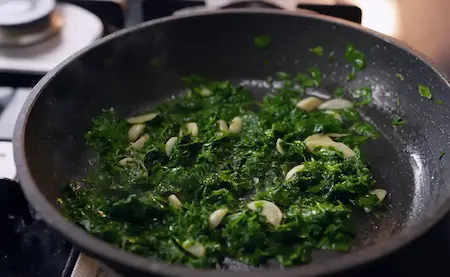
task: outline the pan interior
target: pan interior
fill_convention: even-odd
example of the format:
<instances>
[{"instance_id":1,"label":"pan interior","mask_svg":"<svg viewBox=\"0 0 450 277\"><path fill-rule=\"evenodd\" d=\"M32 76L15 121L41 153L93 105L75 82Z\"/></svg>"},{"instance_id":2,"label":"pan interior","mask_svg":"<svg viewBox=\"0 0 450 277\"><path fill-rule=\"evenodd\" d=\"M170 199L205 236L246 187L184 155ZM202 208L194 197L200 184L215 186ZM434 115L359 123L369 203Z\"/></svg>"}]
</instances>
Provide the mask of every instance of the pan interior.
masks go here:
<instances>
[{"instance_id":1,"label":"pan interior","mask_svg":"<svg viewBox=\"0 0 450 277\"><path fill-rule=\"evenodd\" d=\"M260 97L266 91L263 80L279 71L295 74L316 65L325 77L320 90L312 92L330 94L338 85L344 85L347 90L367 86L372 87L374 103L360 111L365 119L376 126L382 134L381 138L366 145L362 150L380 187L388 190L388 212L380 219L371 218L361 221L359 234L352 251L357 251L387 238L398 231L423 219L449 196L450 165L446 155L439 159L441 151L450 153L448 144L448 106L435 104L435 98L450 103L448 84L430 67L410 53L386 41L359 30L313 18L264 13L225 13L220 15L189 17L148 26L116 37L85 52L61 69L43 88L33 105L24 127L24 152L31 175L39 189L55 207L59 191L68 179L85 173L87 169L87 154L83 136L90 127L92 118L99 114L102 108L113 107L126 117L182 90L181 76L194 73L210 79L229 80L247 85ZM347 42L352 43L367 56L367 68L357 73L355 81L347 82L346 78L351 69L344 57ZM255 46L253 37L266 34L272 40L267 48L261 49ZM433 93L433 100L422 98L417 90L417 84L427 85ZM393 116L399 116L408 122L399 128L392 125ZM320 57L307 49L322 45L326 54ZM336 60L330 62L327 56L333 50ZM322 261L319 256L314 262ZM404 80L397 78L400 73Z\"/></svg>"}]
</instances>

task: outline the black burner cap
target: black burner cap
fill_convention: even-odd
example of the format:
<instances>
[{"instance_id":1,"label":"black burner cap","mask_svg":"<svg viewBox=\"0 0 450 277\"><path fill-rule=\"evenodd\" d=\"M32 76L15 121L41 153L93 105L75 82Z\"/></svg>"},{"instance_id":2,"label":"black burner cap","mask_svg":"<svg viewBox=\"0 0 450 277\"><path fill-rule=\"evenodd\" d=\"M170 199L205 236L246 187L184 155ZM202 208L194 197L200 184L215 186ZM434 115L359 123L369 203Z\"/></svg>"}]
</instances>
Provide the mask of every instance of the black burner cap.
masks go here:
<instances>
[{"instance_id":1,"label":"black burner cap","mask_svg":"<svg viewBox=\"0 0 450 277\"><path fill-rule=\"evenodd\" d=\"M55 8L56 5L55 0L0 0L0 27L9 27L21 25L30 23L48 16Z\"/></svg>"}]
</instances>

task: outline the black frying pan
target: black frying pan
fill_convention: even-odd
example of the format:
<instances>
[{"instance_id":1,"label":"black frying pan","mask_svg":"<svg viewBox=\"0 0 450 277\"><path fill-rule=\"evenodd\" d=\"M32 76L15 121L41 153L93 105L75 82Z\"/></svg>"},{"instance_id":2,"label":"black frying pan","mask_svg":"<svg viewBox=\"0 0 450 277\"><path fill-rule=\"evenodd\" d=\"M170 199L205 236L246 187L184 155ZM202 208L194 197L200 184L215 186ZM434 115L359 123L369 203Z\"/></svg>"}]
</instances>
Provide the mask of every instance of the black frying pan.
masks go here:
<instances>
[{"instance_id":1,"label":"black frying pan","mask_svg":"<svg viewBox=\"0 0 450 277\"><path fill-rule=\"evenodd\" d=\"M27 198L45 220L85 252L115 269L130 276L211 276L215 275L282 276L312 276L340 273L345 276L358 273L362 269L374 270L377 263L421 236L440 221L450 208L450 154L438 159L441 151L450 152L447 141L450 137L448 125L449 105L436 105L437 98L450 104L450 90L448 82L420 55L399 42L353 24L323 16L307 14L302 15L269 10L231 10L161 19L110 35L71 57L44 77L34 89L21 112L15 131L14 146L20 181ZM327 91L342 83L353 89L365 85L373 86L374 103L361 113L378 128L384 136L362 149L381 187L389 192L389 210L379 222L362 222L358 238L350 254L328 258L318 257L312 264L285 271L276 270L240 272L220 271L196 271L123 252L97 239L63 218L57 207L56 199L66 179L85 173L87 161L83 135L90 126L92 118L99 114L102 108L113 106L124 116L128 116L182 89L181 76L194 73L213 79L230 79L236 81L262 80L280 70L291 73L303 71L314 65L318 66L326 76L322 90ZM347 84L344 79L351 70L343 56L347 42L352 43L367 56L367 68L357 74L357 79ZM310 53L307 49L319 45L336 52L336 61L330 63L327 58ZM253 42L253 37L260 34L270 35L273 41L267 49L257 49ZM417 90L418 83L429 86L433 94L433 101L422 98ZM391 120L394 115L402 117L408 123L401 127L392 127ZM155 68L150 61L156 57L162 65ZM404 75L404 82L395 77L396 72ZM255 86L255 93L264 93Z\"/></svg>"}]
</instances>

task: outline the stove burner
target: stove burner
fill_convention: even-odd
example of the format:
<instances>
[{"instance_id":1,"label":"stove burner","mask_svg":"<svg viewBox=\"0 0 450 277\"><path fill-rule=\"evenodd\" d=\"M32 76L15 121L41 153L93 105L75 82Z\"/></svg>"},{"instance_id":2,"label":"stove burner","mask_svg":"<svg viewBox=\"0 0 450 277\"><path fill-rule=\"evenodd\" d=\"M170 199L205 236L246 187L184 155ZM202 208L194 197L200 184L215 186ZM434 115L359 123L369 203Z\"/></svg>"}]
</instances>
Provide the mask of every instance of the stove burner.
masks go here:
<instances>
[{"instance_id":1,"label":"stove burner","mask_svg":"<svg viewBox=\"0 0 450 277\"><path fill-rule=\"evenodd\" d=\"M7 47L24 46L34 44L45 40L59 33L63 25L63 18L58 10L54 10L50 15L42 19L35 21L31 23L14 26L0 26L0 47Z\"/></svg>"},{"instance_id":2,"label":"stove burner","mask_svg":"<svg viewBox=\"0 0 450 277\"><path fill-rule=\"evenodd\" d=\"M33 22L48 16L52 12L56 5L55 0L0 0L0 26L15 26L29 23Z\"/></svg>"},{"instance_id":3,"label":"stove burner","mask_svg":"<svg viewBox=\"0 0 450 277\"><path fill-rule=\"evenodd\" d=\"M95 40L101 37L103 33L103 25L101 20L94 14L84 9L72 4L64 3L58 3L56 8L49 18L53 19L63 19L63 23L57 20L47 22L52 22L52 26L59 26L60 30L57 35L45 33L34 40L34 44L23 44L12 47L0 46L0 72L13 72L16 74L31 74L41 76L52 69L58 64L72 54L78 51L82 48L90 44ZM7 84L11 84L7 79Z\"/></svg>"}]
</instances>

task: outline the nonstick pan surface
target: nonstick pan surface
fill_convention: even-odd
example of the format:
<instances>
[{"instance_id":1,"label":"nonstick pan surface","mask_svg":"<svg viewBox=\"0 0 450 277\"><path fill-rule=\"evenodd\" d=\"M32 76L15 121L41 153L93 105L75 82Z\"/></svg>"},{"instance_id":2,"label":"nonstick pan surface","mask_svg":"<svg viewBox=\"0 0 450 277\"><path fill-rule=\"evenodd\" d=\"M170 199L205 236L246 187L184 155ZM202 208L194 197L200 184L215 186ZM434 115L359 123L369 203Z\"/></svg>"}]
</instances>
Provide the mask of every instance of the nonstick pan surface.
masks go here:
<instances>
[{"instance_id":1,"label":"nonstick pan surface","mask_svg":"<svg viewBox=\"0 0 450 277\"><path fill-rule=\"evenodd\" d=\"M450 207L450 165L447 154L440 158L442 152L450 153L447 141L450 137L448 105L437 104L436 99L450 104L450 85L420 54L391 39L353 24L319 15L303 15L270 10L228 10L161 19L119 32L105 38L71 57L45 76L34 89L23 108L16 127L14 140L15 156L21 183L28 200L50 224L87 253L117 270L130 276L194 276L242 274L257 276L314 276L340 272L349 276L351 270L389 254L417 238L442 219ZM184 87L179 77L194 73L210 79L230 80L250 86L260 98L265 92L263 80L279 71L295 74L316 65L325 77L321 89L312 93L330 93L339 85L345 85L346 90L367 86L372 87L374 103L361 110L362 115L382 132L381 138L365 146L362 150L373 171L379 186L388 191L388 212L379 220L361 220L359 235L350 254L331 256L318 253L312 264L283 271L277 269L261 271L244 268L245 272L195 270L173 265L123 252L92 236L63 218L58 209L56 200L61 189L68 179L85 174L88 169L89 152L85 147L83 135L90 128L91 120L104 108L113 107L127 117L179 92ZM346 82L346 78L351 69L344 57L346 43L352 43L367 56L367 68L357 73L355 81ZM262 34L271 36L271 44L265 49L256 48L252 38ZM322 45L326 52L334 51L336 60L331 62L325 56L318 56L307 49ZM432 101L422 97L417 90L418 83L428 86L434 95ZM407 122L403 127L392 126L393 116L399 116ZM397 79L396 74L401 74L405 80ZM153 66L156 58L160 66Z\"/></svg>"}]
</instances>

